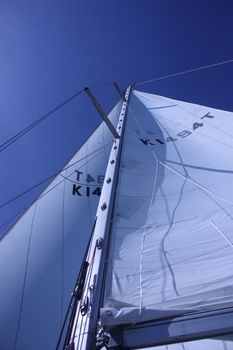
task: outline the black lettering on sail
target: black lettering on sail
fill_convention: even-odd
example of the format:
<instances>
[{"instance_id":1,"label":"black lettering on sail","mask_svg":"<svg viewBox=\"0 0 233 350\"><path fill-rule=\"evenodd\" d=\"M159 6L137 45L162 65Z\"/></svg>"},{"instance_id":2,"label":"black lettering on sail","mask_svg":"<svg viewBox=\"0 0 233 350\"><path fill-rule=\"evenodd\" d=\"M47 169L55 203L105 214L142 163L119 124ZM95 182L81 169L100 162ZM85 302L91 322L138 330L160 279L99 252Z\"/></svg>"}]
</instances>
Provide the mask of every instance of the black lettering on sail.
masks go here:
<instances>
[{"instance_id":1,"label":"black lettering on sail","mask_svg":"<svg viewBox=\"0 0 233 350\"><path fill-rule=\"evenodd\" d=\"M177 138L174 138L170 136L168 138L167 136L166 142L173 142L177 141Z\"/></svg>"},{"instance_id":2,"label":"black lettering on sail","mask_svg":"<svg viewBox=\"0 0 233 350\"><path fill-rule=\"evenodd\" d=\"M79 181L80 181L80 175L83 174L83 173L77 170L74 171L77 173L77 177L76 180Z\"/></svg>"},{"instance_id":3,"label":"black lettering on sail","mask_svg":"<svg viewBox=\"0 0 233 350\"><path fill-rule=\"evenodd\" d=\"M184 138L190 135L191 134L193 133L187 130L184 130L180 132L176 135L182 138Z\"/></svg>"},{"instance_id":4,"label":"black lettering on sail","mask_svg":"<svg viewBox=\"0 0 233 350\"><path fill-rule=\"evenodd\" d=\"M201 119L208 118L212 119L215 117L209 114L211 113L209 111L207 114L202 117L201 118Z\"/></svg>"},{"instance_id":5,"label":"black lettering on sail","mask_svg":"<svg viewBox=\"0 0 233 350\"><path fill-rule=\"evenodd\" d=\"M100 187L96 187L96 189L91 193L94 195L100 196L101 194L101 188Z\"/></svg>"},{"instance_id":6,"label":"black lettering on sail","mask_svg":"<svg viewBox=\"0 0 233 350\"><path fill-rule=\"evenodd\" d=\"M103 183L104 181L104 175L98 175L97 178L97 182L99 183Z\"/></svg>"},{"instance_id":7,"label":"black lettering on sail","mask_svg":"<svg viewBox=\"0 0 233 350\"><path fill-rule=\"evenodd\" d=\"M74 184L73 185L72 194L75 195L82 196L82 194L78 191L80 190L82 186L78 186Z\"/></svg>"},{"instance_id":8,"label":"black lettering on sail","mask_svg":"<svg viewBox=\"0 0 233 350\"><path fill-rule=\"evenodd\" d=\"M164 144L164 142L159 139L156 139L157 142L161 144Z\"/></svg>"},{"instance_id":9,"label":"black lettering on sail","mask_svg":"<svg viewBox=\"0 0 233 350\"><path fill-rule=\"evenodd\" d=\"M87 174L86 181L88 183L93 182L96 180L89 174Z\"/></svg>"},{"instance_id":10,"label":"black lettering on sail","mask_svg":"<svg viewBox=\"0 0 233 350\"><path fill-rule=\"evenodd\" d=\"M148 138L144 139L140 138L140 139L144 145L148 145L149 139Z\"/></svg>"},{"instance_id":11,"label":"black lettering on sail","mask_svg":"<svg viewBox=\"0 0 233 350\"><path fill-rule=\"evenodd\" d=\"M193 130L197 129L198 127L202 127L203 125L203 123L201 123L195 122L193 125Z\"/></svg>"}]
</instances>

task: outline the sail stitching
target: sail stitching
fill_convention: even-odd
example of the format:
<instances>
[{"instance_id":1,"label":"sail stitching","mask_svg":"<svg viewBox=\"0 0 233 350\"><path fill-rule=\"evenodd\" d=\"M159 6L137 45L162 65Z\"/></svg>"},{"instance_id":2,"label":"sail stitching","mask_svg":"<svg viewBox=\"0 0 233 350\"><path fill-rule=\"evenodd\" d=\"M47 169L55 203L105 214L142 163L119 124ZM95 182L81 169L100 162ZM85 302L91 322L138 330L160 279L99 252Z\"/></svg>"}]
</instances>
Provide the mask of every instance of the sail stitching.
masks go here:
<instances>
[{"instance_id":1,"label":"sail stitching","mask_svg":"<svg viewBox=\"0 0 233 350\"><path fill-rule=\"evenodd\" d=\"M213 218L211 218L210 221L211 223L216 229L223 237L231 246L232 247L233 247L233 243L231 241L220 228L216 223L215 223Z\"/></svg>"}]
</instances>

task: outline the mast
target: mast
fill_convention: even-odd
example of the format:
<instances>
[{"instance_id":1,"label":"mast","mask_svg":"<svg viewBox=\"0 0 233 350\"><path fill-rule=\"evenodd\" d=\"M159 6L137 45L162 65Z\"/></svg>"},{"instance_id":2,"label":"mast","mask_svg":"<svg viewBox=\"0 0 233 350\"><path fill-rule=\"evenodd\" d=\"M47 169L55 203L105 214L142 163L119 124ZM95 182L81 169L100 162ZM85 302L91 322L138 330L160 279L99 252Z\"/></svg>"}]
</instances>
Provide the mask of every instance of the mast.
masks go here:
<instances>
[{"instance_id":1,"label":"mast","mask_svg":"<svg viewBox=\"0 0 233 350\"><path fill-rule=\"evenodd\" d=\"M79 350L83 349L88 350L94 349L96 345L96 338L99 309L102 295L102 287L105 269L105 261L109 240L111 221L114 203L121 153L127 108L131 90L131 85L126 90L124 97L117 127L114 140L109 159L104 182L96 215L95 225L89 249L85 263L88 268L84 270L84 274L81 279L82 283L76 287L78 301L70 338L69 342L65 348L71 350Z\"/></svg>"}]
</instances>

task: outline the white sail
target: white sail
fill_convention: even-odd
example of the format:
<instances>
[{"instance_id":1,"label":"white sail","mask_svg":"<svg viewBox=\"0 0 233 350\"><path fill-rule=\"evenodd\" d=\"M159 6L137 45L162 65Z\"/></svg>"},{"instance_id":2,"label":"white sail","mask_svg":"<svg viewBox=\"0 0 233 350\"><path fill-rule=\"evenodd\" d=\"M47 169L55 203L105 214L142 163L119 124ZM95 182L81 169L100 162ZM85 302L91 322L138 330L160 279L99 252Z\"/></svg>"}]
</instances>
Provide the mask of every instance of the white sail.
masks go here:
<instances>
[{"instance_id":1,"label":"white sail","mask_svg":"<svg viewBox=\"0 0 233 350\"><path fill-rule=\"evenodd\" d=\"M70 299L92 229L100 194L113 137L103 122L70 161L62 172L51 183L28 210L0 241L0 348L10 350L20 350L24 349L43 350L55 349ZM108 116L115 126L118 119L121 103L120 101Z\"/></svg>"},{"instance_id":2,"label":"white sail","mask_svg":"<svg viewBox=\"0 0 233 350\"><path fill-rule=\"evenodd\" d=\"M106 327L123 324L131 324L194 312L201 310L214 310L233 305L233 235L232 231L233 213L233 168L232 164L233 148L233 113L134 91L131 96L123 146L120 172L112 228L104 302L101 312L101 324Z\"/></svg>"},{"instance_id":3,"label":"white sail","mask_svg":"<svg viewBox=\"0 0 233 350\"><path fill-rule=\"evenodd\" d=\"M215 339L206 339L188 342L182 343L173 344L147 348L145 349L139 349L142 350L233 350L233 342L231 338L227 337L226 338L225 340Z\"/></svg>"}]
</instances>

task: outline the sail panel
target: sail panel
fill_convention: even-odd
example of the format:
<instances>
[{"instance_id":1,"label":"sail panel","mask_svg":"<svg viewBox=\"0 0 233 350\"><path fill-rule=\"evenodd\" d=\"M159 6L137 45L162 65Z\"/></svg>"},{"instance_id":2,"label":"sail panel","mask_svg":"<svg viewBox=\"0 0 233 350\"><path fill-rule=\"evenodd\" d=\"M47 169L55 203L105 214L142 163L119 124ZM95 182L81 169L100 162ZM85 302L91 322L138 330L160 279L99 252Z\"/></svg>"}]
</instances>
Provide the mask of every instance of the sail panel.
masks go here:
<instances>
[{"instance_id":1,"label":"sail panel","mask_svg":"<svg viewBox=\"0 0 233 350\"><path fill-rule=\"evenodd\" d=\"M211 350L233 350L233 344L232 337L222 337L222 339L215 339L217 338L199 340L182 343L172 344L146 348L140 348L140 350Z\"/></svg>"},{"instance_id":2,"label":"sail panel","mask_svg":"<svg viewBox=\"0 0 233 350\"><path fill-rule=\"evenodd\" d=\"M111 236L112 236L108 262L104 303L101 313L102 326L112 326L122 324L135 324L140 322L191 313L201 310L210 310L233 306L233 289L232 284L233 272L233 238L232 231L233 209L233 169L231 160L233 153L233 113L219 110L140 92L134 91L131 97L122 153L122 157Z\"/></svg>"},{"instance_id":3,"label":"sail panel","mask_svg":"<svg viewBox=\"0 0 233 350\"><path fill-rule=\"evenodd\" d=\"M1 282L0 295L0 348L11 350L32 349L45 350L55 349L74 285L78 274L94 222L103 180L112 143L112 135L103 122L69 162L61 173L56 177L27 211L0 241L0 278ZM117 123L121 106L120 101L110 113L109 117L115 126Z\"/></svg>"}]
</instances>

